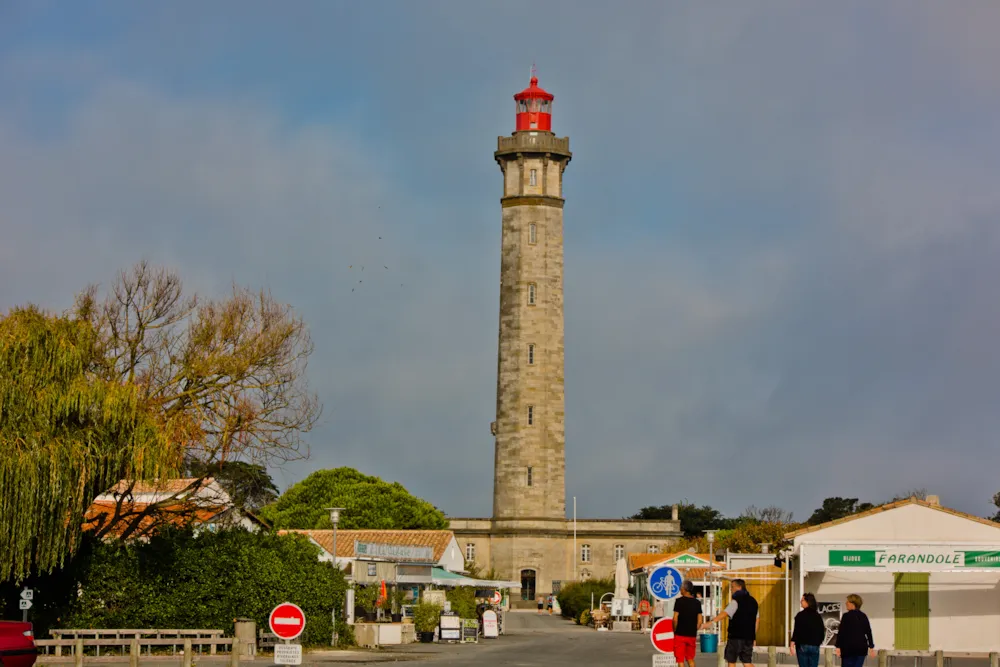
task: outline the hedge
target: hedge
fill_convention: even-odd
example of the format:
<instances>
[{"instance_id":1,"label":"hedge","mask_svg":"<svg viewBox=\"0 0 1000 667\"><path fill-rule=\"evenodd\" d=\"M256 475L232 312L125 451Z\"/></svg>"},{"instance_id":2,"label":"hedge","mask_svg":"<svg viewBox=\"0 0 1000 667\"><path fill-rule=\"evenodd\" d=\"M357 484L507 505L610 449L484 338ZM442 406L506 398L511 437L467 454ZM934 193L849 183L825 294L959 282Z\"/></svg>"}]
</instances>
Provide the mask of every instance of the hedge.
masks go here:
<instances>
[{"instance_id":1,"label":"hedge","mask_svg":"<svg viewBox=\"0 0 1000 667\"><path fill-rule=\"evenodd\" d=\"M77 628L193 628L220 629L231 635L236 617L253 619L259 628L267 628L267 616L276 604L287 601L301 606L308 622L301 640L304 644L329 645L331 638L331 611L338 609L338 634L349 643L353 639L342 613L346 584L342 573L328 563L318 562L319 549L302 536L252 533L240 528L215 532L168 531L145 542L89 542L65 570L27 584L36 587L36 600L42 604L32 619L43 632L50 627Z\"/></svg>"},{"instance_id":2,"label":"hedge","mask_svg":"<svg viewBox=\"0 0 1000 667\"><path fill-rule=\"evenodd\" d=\"M575 620L579 623L581 612L591 608L591 594L593 594L593 600L595 607L599 604L601 597L607 593L614 592L615 584L613 577L603 579L591 579L586 581L569 583L563 586L557 597L561 610L561 615Z\"/></svg>"}]
</instances>

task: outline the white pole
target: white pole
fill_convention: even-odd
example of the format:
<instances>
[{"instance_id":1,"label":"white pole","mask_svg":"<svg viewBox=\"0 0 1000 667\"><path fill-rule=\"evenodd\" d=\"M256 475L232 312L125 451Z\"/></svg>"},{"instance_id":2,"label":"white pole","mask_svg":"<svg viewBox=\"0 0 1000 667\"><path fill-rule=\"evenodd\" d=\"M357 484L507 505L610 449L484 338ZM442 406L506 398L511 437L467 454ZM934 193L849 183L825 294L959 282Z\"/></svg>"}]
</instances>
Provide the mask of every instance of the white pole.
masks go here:
<instances>
[{"instance_id":1,"label":"white pole","mask_svg":"<svg viewBox=\"0 0 1000 667\"><path fill-rule=\"evenodd\" d=\"M791 606L790 599L790 576L791 556L791 552L786 552L785 563L785 639L785 646L787 649L790 645Z\"/></svg>"},{"instance_id":2,"label":"white pole","mask_svg":"<svg viewBox=\"0 0 1000 667\"><path fill-rule=\"evenodd\" d=\"M578 581L577 566L578 559L577 554L577 507L576 498L574 495L573 500L573 555L572 557L574 565L573 567L574 571L574 581Z\"/></svg>"}]
</instances>

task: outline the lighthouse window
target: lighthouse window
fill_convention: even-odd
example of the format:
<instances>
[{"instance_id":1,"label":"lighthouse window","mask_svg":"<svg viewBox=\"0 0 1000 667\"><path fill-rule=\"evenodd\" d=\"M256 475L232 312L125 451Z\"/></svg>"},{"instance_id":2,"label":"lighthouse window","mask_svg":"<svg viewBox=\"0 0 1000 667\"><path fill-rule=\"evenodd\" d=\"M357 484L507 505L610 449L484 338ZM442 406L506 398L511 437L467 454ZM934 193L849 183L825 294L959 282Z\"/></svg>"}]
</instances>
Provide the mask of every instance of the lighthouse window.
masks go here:
<instances>
[{"instance_id":1,"label":"lighthouse window","mask_svg":"<svg viewBox=\"0 0 1000 667\"><path fill-rule=\"evenodd\" d=\"M537 241L537 228L535 224L529 224L529 244L535 244Z\"/></svg>"},{"instance_id":2,"label":"lighthouse window","mask_svg":"<svg viewBox=\"0 0 1000 667\"><path fill-rule=\"evenodd\" d=\"M533 480L532 471L533 473L532 467L528 466L530 467L527 467L527 486L532 486Z\"/></svg>"},{"instance_id":3,"label":"lighthouse window","mask_svg":"<svg viewBox=\"0 0 1000 667\"><path fill-rule=\"evenodd\" d=\"M536 305L536 286L533 282L528 285L528 305Z\"/></svg>"},{"instance_id":4,"label":"lighthouse window","mask_svg":"<svg viewBox=\"0 0 1000 667\"><path fill-rule=\"evenodd\" d=\"M535 357L535 344L528 344L528 365L534 365Z\"/></svg>"},{"instance_id":5,"label":"lighthouse window","mask_svg":"<svg viewBox=\"0 0 1000 667\"><path fill-rule=\"evenodd\" d=\"M534 406L529 405L527 408L527 425L533 425L534 417Z\"/></svg>"},{"instance_id":6,"label":"lighthouse window","mask_svg":"<svg viewBox=\"0 0 1000 667\"><path fill-rule=\"evenodd\" d=\"M530 169L529 182L531 186L537 186L537 169Z\"/></svg>"}]
</instances>

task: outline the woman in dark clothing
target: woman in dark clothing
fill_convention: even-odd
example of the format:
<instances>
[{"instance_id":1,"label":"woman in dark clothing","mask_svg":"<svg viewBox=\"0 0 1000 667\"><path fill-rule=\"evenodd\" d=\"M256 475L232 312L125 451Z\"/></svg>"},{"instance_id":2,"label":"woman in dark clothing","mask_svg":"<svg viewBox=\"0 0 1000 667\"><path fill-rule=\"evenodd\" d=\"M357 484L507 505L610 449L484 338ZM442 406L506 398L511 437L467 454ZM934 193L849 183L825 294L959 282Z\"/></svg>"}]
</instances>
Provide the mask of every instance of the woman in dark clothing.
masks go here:
<instances>
[{"instance_id":1,"label":"woman in dark clothing","mask_svg":"<svg viewBox=\"0 0 1000 667\"><path fill-rule=\"evenodd\" d=\"M797 658L799 667L818 667L820 647L825 636L825 629L824 622L818 611L816 599L812 593L805 593L800 602L802 609L795 617L790 647L793 655Z\"/></svg>"},{"instance_id":2,"label":"woman in dark clothing","mask_svg":"<svg viewBox=\"0 0 1000 667\"><path fill-rule=\"evenodd\" d=\"M841 619L836 640L836 653L841 659L842 667L863 667L866 655L875 655L872 631L868 617L860 611L863 601L860 596L853 594L847 597L847 611Z\"/></svg>"}]
</instances>

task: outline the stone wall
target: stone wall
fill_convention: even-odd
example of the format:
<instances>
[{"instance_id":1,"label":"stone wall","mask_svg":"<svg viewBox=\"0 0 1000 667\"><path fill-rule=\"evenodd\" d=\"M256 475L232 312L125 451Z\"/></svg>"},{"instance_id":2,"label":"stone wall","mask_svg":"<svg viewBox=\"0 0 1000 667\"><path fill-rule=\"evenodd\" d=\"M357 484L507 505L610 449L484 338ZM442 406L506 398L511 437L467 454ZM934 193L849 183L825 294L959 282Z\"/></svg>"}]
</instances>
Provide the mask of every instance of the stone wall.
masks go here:
<instances>
[{"instance_id":1,"label":"stone wall","mask_svg":"<svg viewBox=\"0 0 1000 667\"><path fill-rule=\"evenodd\" d=\"M592 520L578 521L576 546L574 550L573 521L520 520L494 521L479 519L450 519L450 527L464 552L469 544L474 545L474 561L484 572L494 568L502 579L520 582L523 570L534 570L536 579L536 596L551 593L553 581L568 582L576 579L608 577L614 575L616 550L623 554L649 551L651 546L661 553L668 553L681 536L679 521L608 521Z\"/></svg>"}]
</instances>

